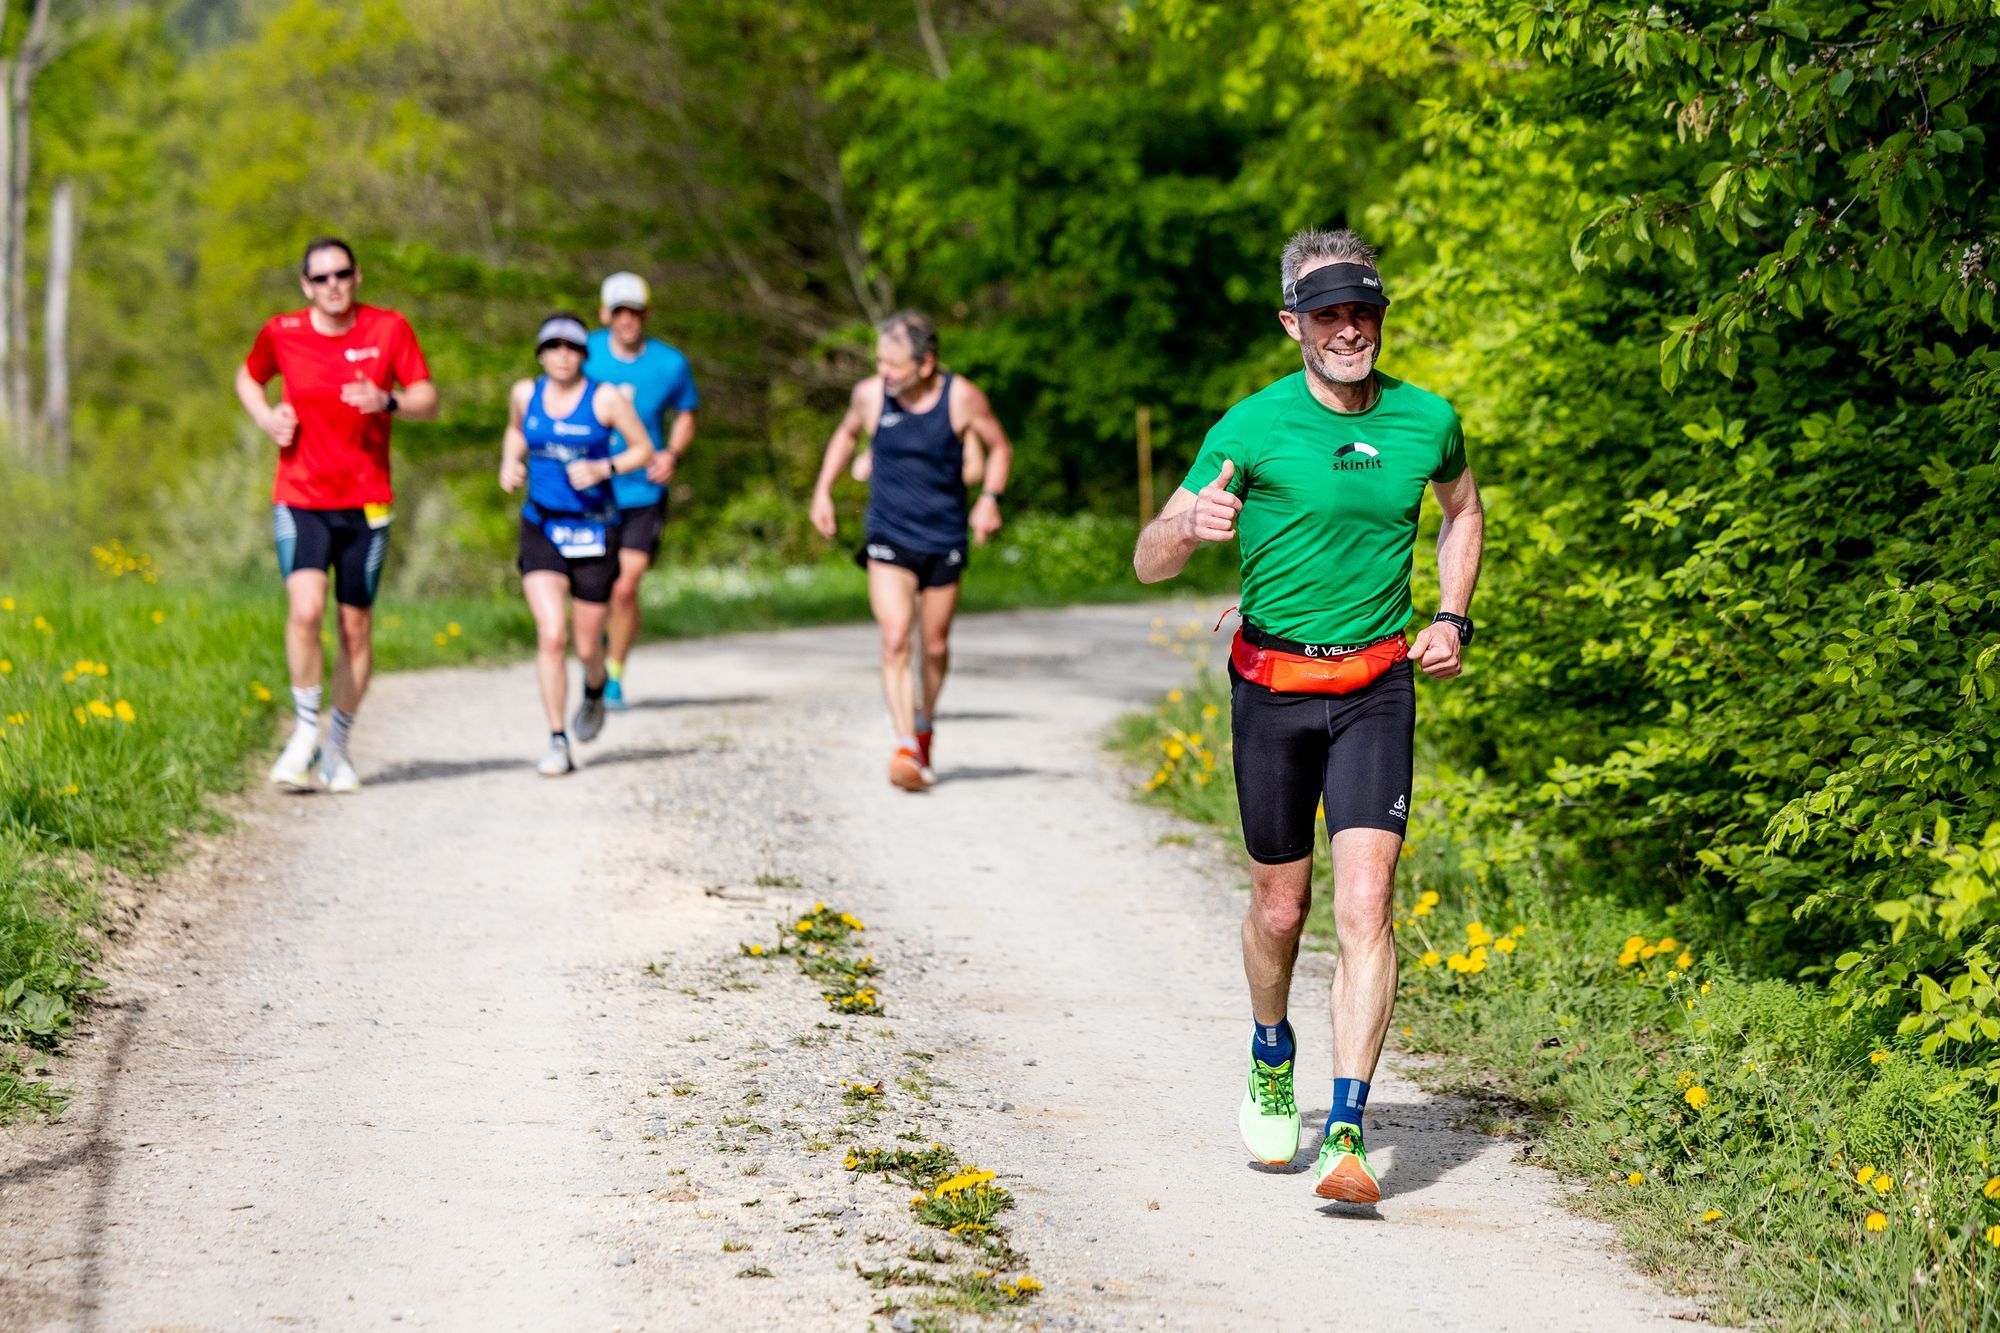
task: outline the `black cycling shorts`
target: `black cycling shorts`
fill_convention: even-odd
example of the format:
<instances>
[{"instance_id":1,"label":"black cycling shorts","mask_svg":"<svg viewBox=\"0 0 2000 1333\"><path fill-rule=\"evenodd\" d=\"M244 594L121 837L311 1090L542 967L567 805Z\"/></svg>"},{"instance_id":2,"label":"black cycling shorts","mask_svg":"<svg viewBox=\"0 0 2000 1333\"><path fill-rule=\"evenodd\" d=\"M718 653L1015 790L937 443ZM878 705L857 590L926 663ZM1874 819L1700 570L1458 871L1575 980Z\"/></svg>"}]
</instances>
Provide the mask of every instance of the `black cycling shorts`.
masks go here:
<instances>
[{"instance_id":1,"label":"black cycling shorts","mask_svg":"<svg viewBox=\"0 0 2000 1333\"><path fill-rule=\"evenodd\" d=\"M1254 861L1281 865L1310 856L1315 842L1315 812L1323 798L1329 834L1348 828L1375 828L1402 834L1406 828L1413 768L1415 695L1412 665L1405 659L1366 687L1348 694L1280 693L1246 680L1231 667L1234 768L1245 847Z\"/></svg>"},{"instance_id":2,"label":"black cycling shorts","mask_svg":"<svg viewBox=\"0 0 2000 1333\"><path fill-rule=\"evenodd\" d=\"M855 557L856 563L864 568L871 562L888 564L911 571L916 575L919 589L951 585L960 581L966 562L964 547L942 552L919 551L894 545L871 535Z\"/></svg>"},{"instance_id":3,"label":"black cycling shorts","mask_svg":"<svg viewBox=\"0 0 2000 1333\"><path fill-rule=\"evenodd\" d=\"M621 508L617 549L642 552L649 562L656 559L661 542L667 509L667 497L664 493L659 501L645 506Z\"/></svg>"},{"instance_id":4,"label":"black cycling shorts","mask_svg":"<svg viewBox=\"0 0 2000 1333\"><path fill-rule=\"evenodd\" d=\"M614 525L607 529L605 555L584 557L566 557L550 540L539 524L522 517L520 523L518 568L523 575L540 571L560 573L569 579L571 596L578 602L607 604L619 572L620 529Z\"/></svg>"},{"instance_id":5,"label":"black cycling shorts","mask_svg":"<svg viewBox=\"0 0 2000 1333\"><path fill-rule=\"evenodd\" d=\"M310 509L274 503L274 540L282 578L304 569L329 572L339 604L365 609L373 606L390 536L387 516L372 528L364 509Z\"/></svg>"}]
</instances>

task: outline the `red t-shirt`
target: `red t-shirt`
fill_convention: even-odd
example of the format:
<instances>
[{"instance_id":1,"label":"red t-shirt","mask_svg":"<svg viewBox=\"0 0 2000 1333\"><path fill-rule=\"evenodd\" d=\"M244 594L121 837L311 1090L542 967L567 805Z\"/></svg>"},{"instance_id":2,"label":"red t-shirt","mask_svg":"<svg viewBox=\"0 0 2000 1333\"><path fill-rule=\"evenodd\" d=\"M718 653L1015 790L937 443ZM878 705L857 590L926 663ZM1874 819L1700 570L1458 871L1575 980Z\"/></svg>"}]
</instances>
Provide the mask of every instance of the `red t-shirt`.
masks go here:
<instances>
[{"instance_id":1,"label":"red t-shirt","mask_svg":"<svg viewBox=\"0 0 2000 1333\"><path fill-rule=\"evenodd\" d=\"M292 405L300 423L292 444L279 452L273 496L277 503L315 509L346 509L391 502L389 447L392 418L387 412L363 413L342 401L339 390L346 383L364 378L385 389L427 381L430 373L412 329L397 311L360 304L354 324L341 336L323 335L313 328L308 309L273 316L260 331L244 364L258 384L283 376L282 400Z\"/></svg>"}]
</instances>

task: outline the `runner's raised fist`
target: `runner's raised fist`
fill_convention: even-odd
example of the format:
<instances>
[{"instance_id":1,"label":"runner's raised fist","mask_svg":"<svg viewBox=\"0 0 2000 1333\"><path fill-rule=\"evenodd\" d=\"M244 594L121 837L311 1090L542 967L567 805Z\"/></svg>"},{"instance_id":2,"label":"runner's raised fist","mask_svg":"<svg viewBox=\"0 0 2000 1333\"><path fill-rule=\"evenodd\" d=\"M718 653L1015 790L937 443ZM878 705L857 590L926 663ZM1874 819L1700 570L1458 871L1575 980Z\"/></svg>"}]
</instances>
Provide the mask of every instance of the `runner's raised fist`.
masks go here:
<instances>
[{"instance_id":1,"label":"runner's raised fist","mask_svg":"<svg viewBox=\"0 0 2000 1333\"><path fill-rule=\"evenodd\" d=\"M289 402L281 402L278 406L270 410L261 424L266 434L281 448L290 447L298 430L298 416Z\"/></svg>"},{"instance_id":2,"label":"runner's raised fist","mask_svg":"<svg viewBox=\"0 0 2000 1333\"><path fill-rule=\"evenodd\" d=\"M1199 542L1218 542L1236 538L1235 520L1242 507L1242 500L1227 490L1234 473L1234 461L1225 459L1216 478L1197 493L1194 506L1188 511L1190 533Z\"/></svg>"}]
</instances>

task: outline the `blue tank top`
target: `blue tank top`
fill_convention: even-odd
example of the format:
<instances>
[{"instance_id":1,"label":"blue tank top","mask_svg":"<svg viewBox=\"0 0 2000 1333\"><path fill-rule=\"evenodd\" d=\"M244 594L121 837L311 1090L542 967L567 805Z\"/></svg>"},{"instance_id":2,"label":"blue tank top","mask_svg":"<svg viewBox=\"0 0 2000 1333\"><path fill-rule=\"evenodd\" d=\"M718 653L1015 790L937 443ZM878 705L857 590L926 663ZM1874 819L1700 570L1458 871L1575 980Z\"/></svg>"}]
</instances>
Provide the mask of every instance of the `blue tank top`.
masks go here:
<instances>
[{"instance_id":1,"label":"blue tank top","mask_svg":"<svg viewBox=\"0 0 2000 1333\"><path fill-rule=\"evenodd\" d=\"M936 405L924 413L909 413L885 388L882 412L871 442L873 462L865 524L868 537L912 550L938 554L965 547L968 494L963 479L963 444L952 428L949 408L952 374L944 374Z\"/></svg>"},{"instance_id":2,"label":"blue tank top","mask_svg":"<svg viewBox=\"0 0 2000 1333\"><path fill-rule=\"evenodd\" d=\"M523 433L528 445L528 481L523 513L533 521L544 514L598 518L616 516L616 501L612 485L607 481L579 491L569 483L567 464L580 459L602 460L611 458L612 429L598 419L593 399L600 383L586 377L580 401L565 419L551 419L542 398L547 381L545 376L537 379L523 418Z\"/></svg>"}]
</instances>

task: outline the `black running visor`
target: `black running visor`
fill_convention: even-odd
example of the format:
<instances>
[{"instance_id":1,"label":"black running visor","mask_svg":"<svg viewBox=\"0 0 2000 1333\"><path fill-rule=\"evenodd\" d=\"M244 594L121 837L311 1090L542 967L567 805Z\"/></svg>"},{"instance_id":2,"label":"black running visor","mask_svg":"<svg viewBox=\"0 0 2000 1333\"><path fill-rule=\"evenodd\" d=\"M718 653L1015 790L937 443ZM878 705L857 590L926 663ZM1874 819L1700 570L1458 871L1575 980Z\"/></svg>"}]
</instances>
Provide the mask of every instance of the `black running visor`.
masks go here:
<instances>
[{"instance_id":1,"label":"black running visor","mask_svg":"<svg viewBox=\"0 0 2000 1333\"><path fill-rule=\"evenodd\" d=\"M1324 265L1287 284L1284 292L1286 309L1301 313L1345 303L1363 303L1385 308L1390 304L1377 270L1369 265L1347 262L1337 262Z\"/></svg>"}]
</instances>

